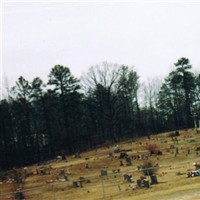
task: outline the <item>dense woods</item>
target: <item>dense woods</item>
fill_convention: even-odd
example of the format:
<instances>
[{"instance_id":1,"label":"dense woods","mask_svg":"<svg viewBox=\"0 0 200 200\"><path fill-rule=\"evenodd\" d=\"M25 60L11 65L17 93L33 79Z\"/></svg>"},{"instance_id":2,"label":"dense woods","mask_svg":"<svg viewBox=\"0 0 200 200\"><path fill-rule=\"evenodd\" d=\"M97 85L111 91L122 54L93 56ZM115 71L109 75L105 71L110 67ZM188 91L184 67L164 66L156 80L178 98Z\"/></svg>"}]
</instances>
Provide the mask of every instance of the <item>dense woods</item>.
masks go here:
<instances>
[{"instance_id":1,"label":"dense woods","mask_svg":"<svg viewBox=\"0 0 200 200\"><path fill-rule=\"evenodd\" d=\"M109 141L116 142L126 138L133 138L143 135L154 134L165 131L189 128L193 127L198 124L200 117L200 74L194 74L189 59L185 58L181 58L174 64L174 68L163 81L153 80L141 85L137 72L132 67L104 62L99 65L93 66L79 80L72 75L68 67L57 65L52 68L48 76L48 82L44 83L38 76L30 82L23 77L19 77L14 87L10 90L8 98L1 100L0 105L0 169L4 169L16 166L26 165L46 160L62 154L69 154L89 149Z\"/></svg>"}]
</instances>

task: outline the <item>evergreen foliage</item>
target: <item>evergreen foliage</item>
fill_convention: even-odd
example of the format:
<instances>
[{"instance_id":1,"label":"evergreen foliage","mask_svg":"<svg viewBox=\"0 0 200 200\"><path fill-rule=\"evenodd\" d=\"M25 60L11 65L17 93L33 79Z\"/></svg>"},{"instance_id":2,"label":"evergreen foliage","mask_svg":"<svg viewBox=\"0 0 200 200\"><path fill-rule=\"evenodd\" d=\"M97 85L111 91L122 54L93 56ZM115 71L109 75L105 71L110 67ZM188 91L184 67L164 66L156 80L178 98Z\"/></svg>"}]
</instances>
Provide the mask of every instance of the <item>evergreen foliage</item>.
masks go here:
<instances>
[{"instance_id":1,"label":"evergreen foliage","mask_svg":"<svg viewBox=\"0 0 200 200\"><path fill-rule=\"evenodd\" d=\"M0 169L5 169L17 166L21 166L46 160L62 154L69 154L92 148L98 145L105 144L109 141L115 142L125 138L133 138L137 136L155 134L159 132L177 130L184 128L192 128L200 119L200 74L193 74L189 59L185 58L180 58L174 65L174 70L170 72L161 85L152 81L144 86L140 84L138 75L134 68L123 65L122 66L105 62L90 68L80 81L72 75L69 68L59 65L54 66L49 74L49 81L45 84L38 76L30 82L21 76L16 83L10 92L9 98L1 100L0 105Z\"/></svg>"}]
</instances>

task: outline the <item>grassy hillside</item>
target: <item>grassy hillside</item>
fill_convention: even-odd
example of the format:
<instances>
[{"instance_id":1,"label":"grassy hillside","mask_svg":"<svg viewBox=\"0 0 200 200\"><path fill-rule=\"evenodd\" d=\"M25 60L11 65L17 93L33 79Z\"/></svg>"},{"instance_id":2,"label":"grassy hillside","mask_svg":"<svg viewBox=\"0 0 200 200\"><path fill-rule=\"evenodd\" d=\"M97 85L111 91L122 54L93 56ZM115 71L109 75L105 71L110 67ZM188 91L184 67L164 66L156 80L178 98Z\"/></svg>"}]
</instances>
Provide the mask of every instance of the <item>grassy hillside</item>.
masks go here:
<instances>
[{"instance_id":1,"label":"grassy hillside","mask_svg":"<svg viewBox=\"0 0 200 200\"><path fill-rule=\"evenodd\" d=\"M26 168L13 170L9 172L6 179L0 182L0 190L1 194L0 199L14 199L17 195L12 192L21 191L26 199L43 200L81 199L85 200L102 199L128 199L140 200L147 199L162 200L172 199L176 200L181 199L185 200L194 199L200 199L200 176L188 178L187 172L195 169L194 162L200 162L198 151L194 151L200 146L200 134L193 130L182 130L177 138L179 141L172 140L169 133L165 133L151 136L151 138L144 137L119 143L119 152L113 153L117 144L102 147L97 149L81 153L81 158L75 158L72 156L67 156L67 160L55 159L39 165L30 166ZM152 165L159 184L151 184L149 188L143 186L140 188L137 187L137 180L143 178L144 174L144 170L138 170L146 161L147 154L148 160ZM120 159L120 153L127 153L131 158L132 165L126 166L126 159ZM153 150L162 152L162 155L151 154L146 150L154 145ZM132 184L128 181L124 179L124 174L132 175ZM102 169L107 170L107 176L100 176ZM78 187L72 187L74 181L78 183ZM151 182L150 176L146 175L146 180ZM143 154L141 159L136 157ZM134 190L130 186L135 186ZM119 165L123 162L123 166Z\"/></svg>"}]
</instances>

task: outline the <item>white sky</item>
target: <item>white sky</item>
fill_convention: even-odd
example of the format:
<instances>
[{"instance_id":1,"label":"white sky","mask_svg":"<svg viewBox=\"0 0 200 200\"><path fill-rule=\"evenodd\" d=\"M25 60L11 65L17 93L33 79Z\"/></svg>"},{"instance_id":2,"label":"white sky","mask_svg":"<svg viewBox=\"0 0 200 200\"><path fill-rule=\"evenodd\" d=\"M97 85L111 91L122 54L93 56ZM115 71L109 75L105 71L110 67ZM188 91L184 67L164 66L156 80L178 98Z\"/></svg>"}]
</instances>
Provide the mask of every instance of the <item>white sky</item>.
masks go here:
<instances>
[{"instance_id":1,"label":"white sky","mask_svg":"<svg viewBox=\"0 0 200 200\"><path fill-rule=\"evenodd\" d=\"M188 57L196 70L200 70L200 3L142 3L64 3L19 3L3 1L3 15L2 38L3 44L2 61L3 81L6 76L12 87L19 76L23 76L30 81L34 78L38 76L46 82L51 68L58 64L66 66L70 68L73 75L79 78L83 72L86 72L91 65L95 65L104 61L134 66L142 80L149 78L167 76L174 62L181 57Z\"/></svg>"}]
</instances>

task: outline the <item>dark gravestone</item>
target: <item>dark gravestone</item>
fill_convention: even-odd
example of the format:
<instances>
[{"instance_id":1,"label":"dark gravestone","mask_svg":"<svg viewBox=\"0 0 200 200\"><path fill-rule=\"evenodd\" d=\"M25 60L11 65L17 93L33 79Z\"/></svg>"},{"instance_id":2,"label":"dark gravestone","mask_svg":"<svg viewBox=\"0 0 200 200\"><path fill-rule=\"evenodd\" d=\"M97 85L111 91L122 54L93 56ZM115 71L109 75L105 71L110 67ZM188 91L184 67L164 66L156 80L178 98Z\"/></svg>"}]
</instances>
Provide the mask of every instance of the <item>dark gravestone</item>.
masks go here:
<instances>
[{"instance_id":1,"label":"dark gravestone","mask_svg":"<svg viewBox=\"0 0 200 200\"><path fill-rule=\"evenodd\" d=\"M101 176L107 176L107 170L106 169L102 169L101 172Z\"/></svg>"},{"instance_id":2,"label":"dark gravestone","mask_svg":"<svg viewBox=\"0 0 200 200\"><path fill-rule=\"evenodd\" d=\"M66 160L66 158L63 154L62 156L62 160Z\"/></svg>"},{"instance_id":3,"label":"dark gravestone","mask_svg":"<svg viewBox=\"0 0 200 200\"><path fill-rule=\"evenodd\" d=\"M65 181L68 181L68 178L66 174L64 176Z\"/></svg>"},{"instance_id":4,"label":"dark gravestone","mask_svg":"<svg viewBox=\"0 0 200 200\"><path fill-rule=\"evenodd\" d=\"M120 160L120 166L124 166L123 162L124 161Z\"/></svg>"},{"instance_id":5,"label":"dark gravestone","mask_svg":"<svg viewBox=\"0 0 200 200\"><path fill-rule=\"evenodd\" d=\"M128 174L124 174L123 177L124 175L124 180L128 180L129 176Z\"/></svg>"},{"instance_id":6,"label":"dark gravestone","mask_svg":"<svg viewBox=\"0 0 200 200\"><path fill-rule=\"evenodd\" d=\"M172 143L170 146L170 149L174 149L175 147Z\"/></svg>"},{"instance_id":7,"label":"dark gravestone","mask_svg":"<svg viewBox=\"0 0 200 200\"><path fill-rule=\"evenodd\" d=\"M83 186L82 181L79 181L81 189Z\"/></svg>"},{"instance_id":8,"label":"dark gravestone","mask_svg":"<svg viewBox=\"0 0 200 200\"><path fill-rule=\"evenodd\" d=\"M128 155L126 152L121 152L119 158L121 159L123 159L129 156Z\"/></svg>"},{"instance_id":9,"label":"dark gravestone","mask_svg":"<svg viewBox=\"0 0 200 200\"><path fill-rule=\"evenodd\" d=\"M158 184L157 177L156 175L152 175L150 176L151 180L151 184Z\"/></svg>"},{"instance_id":10,"label":"dark gravestone","mask_svg":"<svg viewBox=\"0 0 200 200\"><path fill-rule=\"evenodd\" d=\"M124 174L124 180L129 181L127 182L132 182L132 175L126 174Z\"/></svg>"},{"instance_id":11,"label":"dark gravestone","mask_svg":"<svg viewBox=\"0 0 200 200\"><path fill-rule=\"evenodd\" d=\"M132 164L131 157L127 156L129 157L124 158L126 159L126 164L127 166L131 166Z\"/></svg>"},{"instance_id":12,"label":"dark gravestone","mask_svg":"<svg viewBox=\"0 0 200 200\"><path fill-rule=\"evenodd\" d=\"M79 187L78 186L78 182L77 181L73 181L72 183L72 187L75 188Z\"/></svg>"},{"instance_id":13,"label":"dark gravestone","mask_svg":"<svg viewBox=\"0 0 200 200\"><path fill-rule=\"evenodd\" d=\"M17 191L15 194L15 198L19 200L24 200L25 198L22 191Z\"/></svg>"},{"instance_id":14,"label":"dark gravestone","mask_svg":"<svg viewBox=\"0 0 200 200\"><path fill-rule=\"evenodd\" d=\"M64 169L61 169L59 173L60 175L64 175L65 173Z\"/></svg>"},{"instance_id":15,"label":"dark gravestone","mask_svg":"<svg viewBox=\"0 0 200 200\"><path fill-rule=\"evenodd\" d=\"M109 152L108 156L109 154L109 157L113 158L114 157L112 152Z\"/></svg>"},{"instance_id":16,"label":"dark gravestone","mask_svg":"<svg viewBox=\"0 0 200 200\"><path fill-rule=\"evenodd\" d=\"M18 183L22 183L22 178L17 176L15 177L14 178L15 182Z\"/></svg>"},{"instance_id":17,"label":"dark gravestone","mask_svg":"<svg viewBox=\"0 0 200 200\"><path fill-rule=\"evenodd\" d=\"M196 164L195 166L196 170L200 169L200 164Z\"/></svg>"},{"instance_id":18,"label":"dark gravestone","mask_svg":"<svg viewBox=\"0 0 200 200\"><path fill-rule=\"evenodd\" d=\"M149 188L150 186L149 181L146 179L143 180L144 187Z\"/></svg>"},{"instance_id":19,"label":"dark gravestone","mask_svg":"<svg viewBox=\"0 0 200 200\"><path fill-rule=\"evenodd\" d=\"M137 185L140 189L142 186L142 181L143 180L139 179L137 181Z\"/></svg>"}]
</instances>

